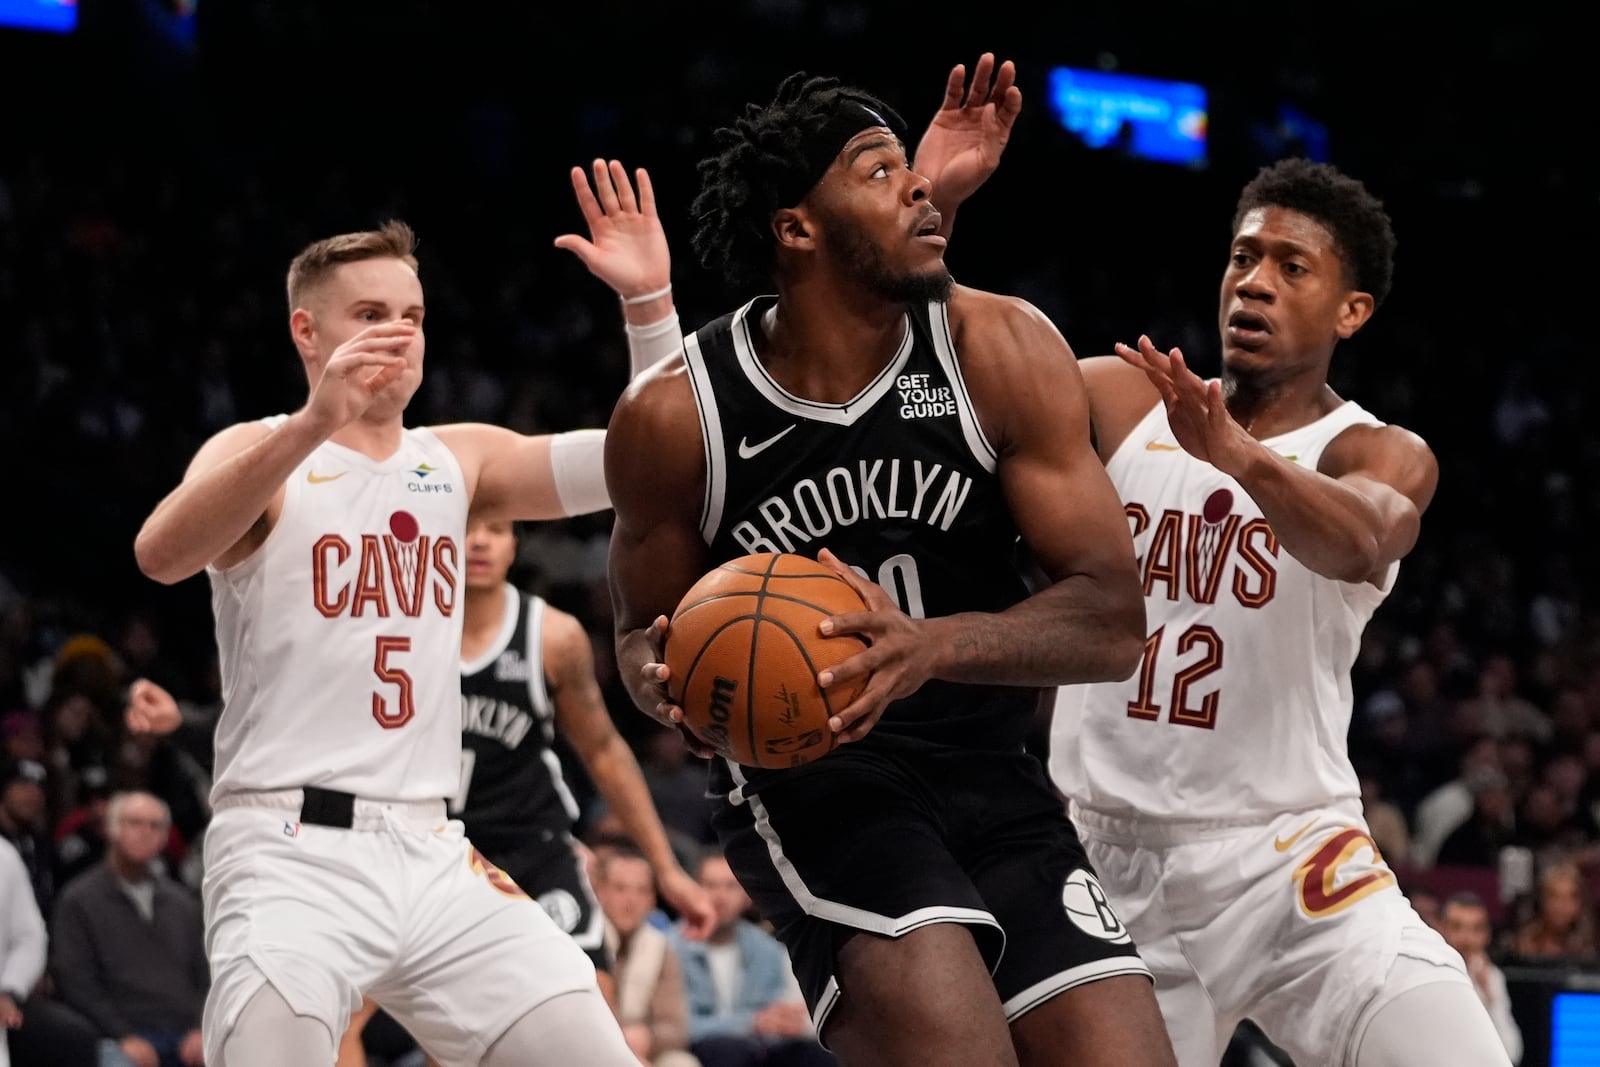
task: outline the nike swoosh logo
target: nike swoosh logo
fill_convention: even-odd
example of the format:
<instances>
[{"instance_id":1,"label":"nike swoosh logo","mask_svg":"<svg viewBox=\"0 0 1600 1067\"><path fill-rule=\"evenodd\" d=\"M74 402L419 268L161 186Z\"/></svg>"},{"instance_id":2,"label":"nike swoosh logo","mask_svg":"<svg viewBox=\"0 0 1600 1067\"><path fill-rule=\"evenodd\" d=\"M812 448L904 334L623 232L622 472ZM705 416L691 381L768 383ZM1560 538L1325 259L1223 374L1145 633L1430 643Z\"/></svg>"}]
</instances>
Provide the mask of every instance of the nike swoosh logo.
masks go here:
<instances>
[{"instance_id":1,"label":"nike swoosh logo","mask_svg":"<svg viewBox=\"0 0 1600 1067\"><path fill-rule=\"evenodd\" d=\"M1284 852L1291 848L1317 821L1313 819L1286 840L1279 838L1275 838L1274 844L1277 851Z\"/></svg>"},{"instance_id":2,"label":"nike swoosh logo","mask_svg":"<svg viewBox=\"0 0 1600 1067\"><path fill-rule=\"evenodd\" d=\"M1181 450L1181 446L1162 443L1156 440L1151 440L1145 447L1147 451L1157 452L1176 451Z\"/></svg>"},{"instance_id":3,"label":"nike swoosh logo","mask_svg":"<svg viewBox=\"0 0 1600 1067\"><path fill-rule=\"evenodd\" d=\"M342 471L334 475L328 476L319 476L314 472L308 471L307 480L310 484L320 484L333 481L344 476L349 471Z\"/></svg>"},{"instance_id":4,"label":"nike swoosh logo","mask_svg":"<svg viewBox=\"0 0 1600 1067\"><path fill-rule=\"evenodd\" d=\"M753 458L770 447L794 429L797 424L793 424L771 437L754 445L749 444L747 437L741 439L737 450L741 459L749 459Z\"/></svg>"}]
</instances>

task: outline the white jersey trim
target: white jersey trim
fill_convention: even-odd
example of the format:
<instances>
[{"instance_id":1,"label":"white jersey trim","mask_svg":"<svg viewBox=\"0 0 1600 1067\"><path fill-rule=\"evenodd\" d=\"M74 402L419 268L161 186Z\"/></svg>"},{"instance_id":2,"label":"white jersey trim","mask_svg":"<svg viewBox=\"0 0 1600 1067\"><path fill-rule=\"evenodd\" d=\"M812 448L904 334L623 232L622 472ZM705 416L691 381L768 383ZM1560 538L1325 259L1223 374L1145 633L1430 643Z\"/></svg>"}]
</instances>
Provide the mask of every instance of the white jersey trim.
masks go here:
<instances>
[{"instance_id":1,"label":"white jersey trim","mask_svg":"<svg viewBox=\"0 0 1600 1067\"><path fill-rule=\"evenodd\" d=\"M489 666L506 650L517 625L520 609L521 594L509 582L502 585L504 606L500 628L488 647L473 660L461 659L460 672L463 677L473 676Z\"/></svg>"},{"instance_id":2,"label":"white jersey trim","mask_svg":"<svg viewBox=\"0 0 1600 1067\"><path fill-rule=\"evenodd\" d=\"M799 417L844 426L852 425L890 391L896 378L910 357L914 345L915 335L908 316L903 317L904 332L900 347L875 378L851 399L841 404L827 404L799 397L787 391L773 379L757 357L750 334L749 314L756 301L752 300L735 314L731 332L735 352L741 369L754 388L769 402L779 409Z\"/></svg>"},{"instance_id":3,"label":"white jersey trim","mask_svg":"<svg viewBox=\"0 0 1600 1067\"><path fill-rule=\"evenodd\" d=\"M726 467L720 418L715 395L696 332L684 337L684 357L696 403L704 442L706 473L705 497L702 508L701 532L708 545L714 538L721 524L726 488Z\"/></svg>"},{"instance_id":4,"label":"white jersey trim","mask_svg":"<svg viewBox=\"0 0 1600 1067\"><path fill-rule=\"evenodd\" d=\"M568 833L565 838L571 851L580 884L588 899L591 914L589 926L582 931L575 931L570 935L578 946L587 951L597 951L604 946L604 911L600 905L587 873L586 865L577 847L578 842Z\"/></svg>"},{"instance_id":5,"label":"white jersey trim","mask_svg":"<svg viewBox=\"0 0 1600 1067\"><path fill-rule=\"evenodd\" d=\"M964 437L972 455L989 474L996 470L998 454L984 434L963 378L952 338L949 331L948 306L940 302L930 302L929 307L934 352L950 383L957 403L957 412Z\"/></svg>"},{"instance_id":6,"label":"white jersey trim","mask_svg":"<svg viewBox=\"0 0 1600 1067\"><path fill-rule=\"evenodd\" d=\"M1012 1023L1025 1014L1058 994L1084 984L1122 975L1138 975L1154 980L1151 972L1140 958L1132 956L1104 958L1064 970L1029 987L1006 1001L1003 1008L1008 1023Z\"/></svg>"}]
</instances>

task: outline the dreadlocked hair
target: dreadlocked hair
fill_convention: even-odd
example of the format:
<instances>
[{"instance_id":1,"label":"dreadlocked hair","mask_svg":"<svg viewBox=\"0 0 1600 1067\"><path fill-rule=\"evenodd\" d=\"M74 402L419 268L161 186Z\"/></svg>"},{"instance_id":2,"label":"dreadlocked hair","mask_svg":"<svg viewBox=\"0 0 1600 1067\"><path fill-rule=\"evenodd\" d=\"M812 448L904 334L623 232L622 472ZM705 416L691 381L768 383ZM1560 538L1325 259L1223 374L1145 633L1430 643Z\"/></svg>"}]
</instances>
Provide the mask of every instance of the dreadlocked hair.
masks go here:
<instances>
[{"instance_id":1,"label":"dreadlocked hair","mask_svg":"<svg viewBox=\"0 0 1600 1067\"><path fill-rule=\"evenodd\" d=\"M731 287L741 290L770 284L776 249L770 225L774 213L799 202L840 150L849 134L832 142L829 127L850 104L874 114L903 137L904 123L892 109L863 91L843 85L839 79L796 72L783 79L769 105L747 104L732 126L716 129L712 135L717 153L699 162L700 189L690 208L695 227L691 243L703 268L720 272Z\"/></svg>"},{"instance_id":2,"label":"dreadlocked hair","mask_svg":"<svg viewBox=\"0 0 1600 1067\"><path fill-rule=\"evenodd\" d=\"M1262 168L1242 191L1232 225L1236 233L1244 216L1253 209L1276 206L1303 214L1323 225L1332 235L1348 280L1356 290L1372 294L1375 306L1381 305L1391 289L1396 241L1390 219L1381 201L1360 181L1346 175L1333 166L1292 157Z\"/></svg>"}]
</instances>

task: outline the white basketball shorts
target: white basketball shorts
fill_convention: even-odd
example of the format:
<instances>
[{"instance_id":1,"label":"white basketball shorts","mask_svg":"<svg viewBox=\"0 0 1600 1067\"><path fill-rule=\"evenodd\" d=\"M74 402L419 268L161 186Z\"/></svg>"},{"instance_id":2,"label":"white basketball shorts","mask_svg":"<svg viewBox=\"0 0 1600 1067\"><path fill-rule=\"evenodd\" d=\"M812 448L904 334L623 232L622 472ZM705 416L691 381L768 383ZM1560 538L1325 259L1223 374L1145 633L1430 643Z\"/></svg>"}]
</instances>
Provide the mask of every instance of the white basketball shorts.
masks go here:
<instances>
[{"instance_id":1,"label":"white basketball shorts","mask_svg":"<svg viewBox=\"0 0 1600 1067\"><path fill-rule=\"evenodd\" d=\"M325 1022L336 1044L364 993L370 995L443 1064L473 1064L520 1017L550 997L596 986L595 969L582 950L512 880L482 858L466 839L460 822L446 821L443 804L384 805L357 799L352 830L298 823L299 790L220 802L204 840L206 869L203 887L207 950L213 979L203 1024L207 1062L221 1062L221 1047L243 1008L265 981L271 983L295 1012Z\"/></svg>"},{"instance_id":2,"label":"white basketball shorts","mask_svg":"<svg viewBox=\"0 0 1600 1067\"><path fill-rule=\"evenodd\" d=\"M1181 1067L1216 1067L1238 1022L1251 1018L1299 1064L1344 1067L1352 1062L1355 1041L1375 1011L1403 992L1434 980L1469 982L1460 956L1419 918L1397 886L1360 816L1332 809L1302 811L1257 824L1188 824L1110 817L1074 806L1071 814L1105 890L1154 975L1158 999ZM1430 965L1392 973L1401 954Z\"/></svg>"}]
</instances>

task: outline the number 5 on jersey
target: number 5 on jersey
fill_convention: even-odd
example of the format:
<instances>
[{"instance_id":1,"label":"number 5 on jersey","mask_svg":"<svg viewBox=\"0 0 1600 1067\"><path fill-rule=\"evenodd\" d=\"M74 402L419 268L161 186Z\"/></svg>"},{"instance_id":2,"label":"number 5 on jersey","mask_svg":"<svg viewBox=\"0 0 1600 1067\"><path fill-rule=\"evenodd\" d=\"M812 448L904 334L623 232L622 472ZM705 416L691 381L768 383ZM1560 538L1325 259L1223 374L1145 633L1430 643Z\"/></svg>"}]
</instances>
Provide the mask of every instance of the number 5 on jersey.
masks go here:
<instances>
[{"instance_id":1,"label":"number 5 on jersey","mask_svg":"<svg viewBox=\"0 0 1600 1067\"><path fill-rule=\"evenodd\" d=\"M375 640L374 672L381 681L396 686L398 690L395 706L391 707L385 696L376 690L372 694L371 711L374 718L383 729L397 729L409 723L415 716L415 708L412 678L406 671L390 662L391 654L410 652L411 638L404 636L378 636Z\"/></svg>"}]
</instances>

